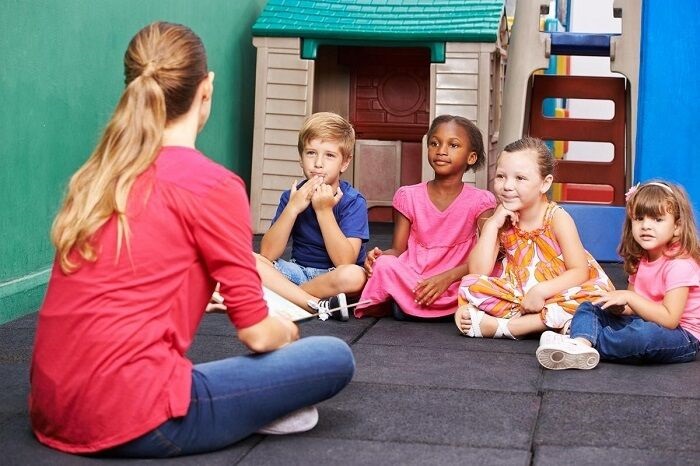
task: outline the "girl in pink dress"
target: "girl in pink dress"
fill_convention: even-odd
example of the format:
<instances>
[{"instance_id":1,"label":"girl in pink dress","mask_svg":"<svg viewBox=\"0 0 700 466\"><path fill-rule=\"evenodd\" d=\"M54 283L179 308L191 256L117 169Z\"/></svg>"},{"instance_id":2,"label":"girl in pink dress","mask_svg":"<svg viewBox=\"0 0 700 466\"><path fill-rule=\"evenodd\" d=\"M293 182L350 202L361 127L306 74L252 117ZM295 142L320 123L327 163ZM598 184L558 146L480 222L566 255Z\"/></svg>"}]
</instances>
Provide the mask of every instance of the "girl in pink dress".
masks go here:
<instances>
[{"instance_id":1,"label":"girl in pink dress","mask_svg":"<svg viewBox=\"0 0 700 466\"><path fill-rule=\"evenodd\" d=\"M364 265L369 277L355 312L355 317L388 315L393 305L394 316L399 319L411 318L426 319L441 318L455 314L459 281L468 272L466 261L472 247L476 242L478 226L490 216L496 204L494 195L487 191L475 188L461 181L468 169L476 171L485 161L482 133L472 122L459 116L443 115L435 118L428 132L428 162L435 172L434 180L415 185L400 187L394 197L394 232L391 249L383 251L376 247L368 253Z\"/></svg>"}]
</instances>

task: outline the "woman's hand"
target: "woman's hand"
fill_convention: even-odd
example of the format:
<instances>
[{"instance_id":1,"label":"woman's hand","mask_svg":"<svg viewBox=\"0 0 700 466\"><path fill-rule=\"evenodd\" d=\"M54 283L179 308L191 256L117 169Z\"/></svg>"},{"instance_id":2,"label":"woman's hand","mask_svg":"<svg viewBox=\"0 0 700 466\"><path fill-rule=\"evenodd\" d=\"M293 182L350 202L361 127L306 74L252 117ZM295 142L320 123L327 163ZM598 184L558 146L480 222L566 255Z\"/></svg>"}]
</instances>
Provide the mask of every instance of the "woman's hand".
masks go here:
<instances>
[{"instance_id":1,"label":"woman's hand","mask_svg":"<svg viewBox=\"0 0 700 466\"><path fill-rule=\"evenodd\" d=\"M264 353L278 349L290 343L299 339L299 327L290 320L286 318L269 315L265 319L252 326L241 329L237 332L239 340L249 349L255 353Z\"/></svg>"},{"instance_id":2,"label":"woman's hand","mask_svg":"<svg viewBox=\"0 0 700 466\"><path fill-rule=\"evenodd\" d=\"M364 264L364 268L367 274L368 278L372 276L372 270L374 263L379 256L383 254L383 251L377 247L374 247L373 249L367 252L366 257Z\"/></svg>"},{"instance_id":3,"label":"woman's hand","mask_svg":"<svg viewBox=\"0 0 700 466\"><path fill-rule=\"evenodd\" d=\"M273 316L273 318L278 319L282 325L288 331L289 339L290 339L288 343L294 342L300 338L300 331L298 325L291 320L287 318L278 316Z\"/></svg>"},{"instance_id":4,"label":"woman's hand","mask_svg":"<svg viewBox=\"0 0 700 466\"><path fill-rule=\"evenodd\" d=\"M210 313L224 313L227 311L227 307L224 303L224 299L219 292L220 290L220 284L218 281L213 292L209 302L206 307L205 312Z\"/></svg>"},{"instance_id":5,"label":"woman's hand","mask_svg":"<svg viewBox=\"0 0 700 466\"><path fill-rule=\"evenodd\" d=\"M413 289L415 302L422 306L429 306L445 292L453 282L449 272L443 272L443 273L421 280L418 283Z\"/></svg>"}]
</instances>

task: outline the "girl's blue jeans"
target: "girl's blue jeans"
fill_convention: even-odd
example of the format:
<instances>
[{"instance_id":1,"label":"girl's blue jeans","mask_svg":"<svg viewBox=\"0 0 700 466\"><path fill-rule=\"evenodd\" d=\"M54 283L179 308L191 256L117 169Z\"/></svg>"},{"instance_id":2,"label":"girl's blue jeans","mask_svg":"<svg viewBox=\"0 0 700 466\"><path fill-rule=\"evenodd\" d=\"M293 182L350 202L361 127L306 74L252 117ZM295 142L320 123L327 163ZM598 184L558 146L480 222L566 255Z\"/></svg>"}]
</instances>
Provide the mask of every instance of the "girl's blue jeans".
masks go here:
<instances>
[{"instance_id":1,"label":"girl's blue jeans","mask_svg":"<svg viewBox=\"0 0 700 466\"><path fill-rule=\"evenodd\" d=\"M571 338L584 338L591 342L600 354L601 359L631 364L652 363L677 363L693 361L696 357L700 344L694 336L680 327L672 330L636 316L623 316L613 314L589 302L583 302L575 312L571 325Z\"/></svg>"},{"instance_id":2,"label":"girl's blue jeans","mask_svg":"<svg viewBox=\"0 0 700 466\"><path fill-rule=\"evenodd\" d=\"M188 412L184 417L170 419L152 431L123 445L104 452L107 456L138 457L168 457L213 451L230 445L248 436L269 423L297 409L317 403L333 396L349 383L354 373L355 363L351 350L346 343L336 337L319 336L305 338L270 353L236 357L195 365L192 376L192 398Z\"/></svg>"}]
</instances>

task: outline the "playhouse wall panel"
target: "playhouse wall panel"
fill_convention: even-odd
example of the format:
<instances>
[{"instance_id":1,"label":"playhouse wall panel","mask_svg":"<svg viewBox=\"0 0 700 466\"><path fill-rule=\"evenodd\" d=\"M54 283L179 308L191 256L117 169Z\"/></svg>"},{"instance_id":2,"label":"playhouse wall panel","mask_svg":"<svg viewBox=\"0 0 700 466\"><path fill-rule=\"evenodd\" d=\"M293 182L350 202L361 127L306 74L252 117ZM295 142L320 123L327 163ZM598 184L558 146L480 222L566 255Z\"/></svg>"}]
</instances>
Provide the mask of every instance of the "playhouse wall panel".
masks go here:
<instances>
[{"instance_id":1,"label":"playhouse wall panel","mask_svg":"<svg viewBox=\"0 0 700 466\"><path fill-rule=\"evenodd\" d=\"M263 166L263 174L288 174L293 176L295 175L301 177L303 174L299 163L295 161L274 160L266 157ZM289 188L288 184L287 188Z\"/></svg>"},{"instance_id":2,"label":"playhouse wall panel","mask_svg":"<svg viewBox=\"0 0 700 466\"><path fill-rule=\"evenodd\" d=\"M478 125L477 119L477 115L478 109L476 105L467 105L445 104L436 104L436 115L447 114L457 115L462 116L474 122Z\"/></svg>"},{"instance_id":3,"label":"playhouse wall panel","mask_svg":"<svg viewBox=\"0 0 700 466\"><path fill-rule=\"evenodd\" d=\"M265 123L268 128L276 129L293 130L297 131L302 125L305 118L304 114L295 116L291 115L282 115L270 113L266 113Z\"/></svg>"},{"instance_id":4,"label":"playhouse wall panel","mask_svg":"<svg viewBox=\"0 0 700 466\"><path fill-rule=\"evenodd\" d=\"M297 139L299 130L306 116L310 114L314 66L312 61L300 59L299 38L271 38L254 38L253 44L258 48L257 64L256 103L251 186L251 211L255 233L263 233L268 229L282 191L288 189L295 178L301 178L302 172L298 163Z\"/></svg>"},{"instance_id":5,"label":"playhouse wall panel","mask_svg":"<svg viewBox=\"0 0 700 466\"><path fill-rule=\"evenodd\" d=\"M286 84L276 84L270 83L267 87L267 94L268 98L273 98L289 100L297 100L304 101L307 97L307 87L303 86Z\"/></svg>"},{"instance_id":6,"label":"playhouse wall panel","mask_svg":"<svg viewBox=\"0 0 700 466\"><path fill-rule=\"evenodd\" d=\"M436 67L438 73L464 73L477 74L479 70L479 63L477 57L471 58L463 58L448 58L444 64L438 64Z\"/></svg>"},{"instance_id":7,"label":"playhouse wall panel","mask_svg":"<svg viewBox=\"0 0 700 466\"><path fill-rule=\"evenodd\" d=\"M271 219L274 218L276 211L277 207L277 203L273 204L275 205L269 204L265 205L261 205L261 213L260 224L263 225L263 231L266 231L269 227L271 223Z\"/></svg>"},{"instance_id":8,"label":"playhouse wall panel","mask_svg":"<svg viewBox=\"0 0 700 466\"><path fill-rule=\"evenodd\" d=\"M467 75L459 73L454 74L440 73L436 77L436 84L438 89L465 89L476 90L478 85L478 76L475 74L471 75Z\"/></svg>"},{"instance_id":9,"label":"playhouse wall panel","mask_svg":"<svg viewBox=\"0 0 700 466\"><path fill-rule=\"evenodd\" d=\"M264 132L264 142L271 145L278 144L286 146L294 146L296 154L296 148L298 137L298 130L287 130L265 129Z\"/></svg>"},{"instance_id":10,"label":"playhouse wall panel","mask_svg":"<svg viewBox=\"0 0 700 466\"><path fill-rule=\"evenodd\" d=\"M264 159L287 160L297 162L299 161L299 157L296 146L277 144L266 144L265 146Z\"/></svg>"},{"instance_id":11,"label":"playhouse wall panel","mask_svg":"<svg viewBox=\"0 0 700 466\"><path fill-rule=\"evenodd\" d=\"M283 191L281 190L264 190L260 201L264 204L277 206Z\"/></svg>"},{"instance_id":12,"label":"playhouse wall panel","mask_svg":"<svg viewBox=\"0 0 700 466\"><path fill-rule=\"evenodd\" d=\"M307 83L308 75L306 70L299 70L281 69L269 68L267 75L268 82L278 84L287 84L306 85Z\"/></svg>"},{"instance_id":13,"label":"playhouse wall panel","mask_svg":"<svg viewBox=\"0 0 700 466\"><path fill-rule=\"evenodd\" d=\"M268 99L266 103L266 109L267 113L290 115L303 115L306 107L306 102L304 101L287 100L277 99Z\"/></svg>"},{"instance_id":14,"label":"playhouse wall panel","mask_svg":"<svg viewBox=\"0 0 700 466\"><path fill-rule=\"evenodd\" d=\"M443 104L458 104L478 105L478 95L476 90L458 89L460 90L446 89L436 89L436 104L440 105Z\"/></svg>"},{"instance_id":15,"label":"playhouse wall panel","mask_svg":"<svg viewBox=\"0 0 700 466\"><path fill-rule=\"evenodd\" d=\"M280 191L290 189L291 184L295 178L299 179L299 175L293 176L295 175L290 176L274 174L266 174L263 180L263 188L265 189L276 190Z\"/></svg>"}]
</instances>

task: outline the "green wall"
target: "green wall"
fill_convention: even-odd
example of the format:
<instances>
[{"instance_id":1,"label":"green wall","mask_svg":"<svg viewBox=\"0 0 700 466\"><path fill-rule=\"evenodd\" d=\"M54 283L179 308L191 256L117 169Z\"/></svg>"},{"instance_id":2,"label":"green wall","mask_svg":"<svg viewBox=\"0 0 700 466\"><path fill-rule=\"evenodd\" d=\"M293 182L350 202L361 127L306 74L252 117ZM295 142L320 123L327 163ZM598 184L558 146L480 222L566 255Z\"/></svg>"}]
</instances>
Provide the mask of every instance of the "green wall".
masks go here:
<instances>
[{"instance_id":1,"label":"green wall","mask_svg":"<svg viewBox=\"0 0 700 466\"><path fill-rule=\"evenodd\" d=\"M70 176L87 159L123 88L123 54L131 37L143 26L153 21L164 20L188 25L202 38L208 53L210 68L216 72L214 104L211 117L198 142L201 151L232 169L249 182L253 123L255 69L255 50L252 44L251 26L264 6L263 0L2 0L0 15L0 198L0 323L37 310L43 296L53 253L48 237L50 226Z\"/></svg>"}]
</instances>

